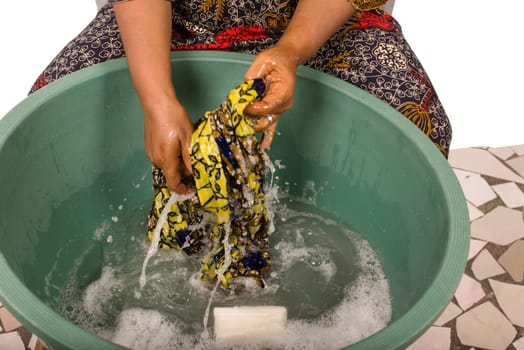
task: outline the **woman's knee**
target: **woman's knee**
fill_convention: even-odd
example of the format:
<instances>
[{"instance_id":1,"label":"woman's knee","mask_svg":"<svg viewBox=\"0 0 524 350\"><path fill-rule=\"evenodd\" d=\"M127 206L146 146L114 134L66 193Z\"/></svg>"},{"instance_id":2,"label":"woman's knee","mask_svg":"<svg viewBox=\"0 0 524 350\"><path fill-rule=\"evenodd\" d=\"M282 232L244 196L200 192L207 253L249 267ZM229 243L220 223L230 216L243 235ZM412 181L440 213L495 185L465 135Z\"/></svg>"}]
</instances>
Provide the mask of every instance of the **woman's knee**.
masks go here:
<instances>
[{"instance_id":1,"label":"woman's knee","mask_svg":"<svg viewBox=\"0 0 524 350\"><path fill-rule=\"evenodd\" d=\"M29 93L31 93L43 87L52 82L69 74L91 66L124 56L124 51L114 13L111 6L106 6L99 10L99 11L94 19L87 25L85 29L67 44L50 63L44 70L34 83Z\"/></svg>"}]
</instances>

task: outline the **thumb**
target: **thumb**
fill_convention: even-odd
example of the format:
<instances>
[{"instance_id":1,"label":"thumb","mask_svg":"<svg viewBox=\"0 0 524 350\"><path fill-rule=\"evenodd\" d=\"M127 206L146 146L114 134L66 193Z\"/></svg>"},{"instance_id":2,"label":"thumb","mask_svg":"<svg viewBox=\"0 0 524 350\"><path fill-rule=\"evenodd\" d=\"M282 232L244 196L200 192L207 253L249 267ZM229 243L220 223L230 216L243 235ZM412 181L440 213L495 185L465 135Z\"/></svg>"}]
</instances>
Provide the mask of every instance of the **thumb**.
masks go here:
<instances>
[{"instance_id":1,"label":"thumb","mask_svg":"<svg viewBox=\"0 0 524 350\"><path fill-rule=\"evenodd\" d=\"M272 67L272 63L268 61L263 61L257 56L253 62L244 75L244 79L245 81L257 78L264 78L271 71Z\"/></svg>"},{"instance_id":2,"label":"thumb","mask_svg":"<svg viewBox=\"0 0 524 350\"><path fill-rule=\"evenodd\" d=\"M181 186L181 177L179 173L176 169L176 164L170 164L169 166L165 166L162 168L166 181L167 186L170 190L175 192L179 194L183 194L184 190Z\"/></svg>"},{"instance_id":3,"label":"thumb","mask_svg":"<svg viewBox=\"0 0 524 350\"><path fill-rule=\"evenodd\" d=\"M270 147L277 129L278 121L276 121L272 124L264 131L261 144L262 149L269 149Z\"/></svg>"}]
</instances>

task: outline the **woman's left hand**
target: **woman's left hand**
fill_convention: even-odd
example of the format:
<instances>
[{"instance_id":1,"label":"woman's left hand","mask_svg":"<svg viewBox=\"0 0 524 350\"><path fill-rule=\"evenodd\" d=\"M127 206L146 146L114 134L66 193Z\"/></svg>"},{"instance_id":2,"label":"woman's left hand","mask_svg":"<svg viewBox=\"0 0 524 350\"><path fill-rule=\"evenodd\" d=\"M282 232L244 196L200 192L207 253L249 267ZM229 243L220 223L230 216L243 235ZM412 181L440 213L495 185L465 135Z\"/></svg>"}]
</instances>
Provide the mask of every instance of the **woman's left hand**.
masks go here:
<instances>
[{"instance_id":1,"label":"woman's left hand","mask_svg":"<svg viewBox=\"0 0 524 350\"><path fill-rule=\"evenodd\" d=\"M272 142L278 123L281 114L293 106L293 100L298 60L293 53L292 48L287 48L283 45L278 44L273 47L258 54L244 76L245 80L260 78L264 79L267 85L267 90L264 98L260 101L254 102L245 108L245 112L258 120L255 130L264 133L261 145L263 149L269 148Z\"/></svg>"}]
</instances>

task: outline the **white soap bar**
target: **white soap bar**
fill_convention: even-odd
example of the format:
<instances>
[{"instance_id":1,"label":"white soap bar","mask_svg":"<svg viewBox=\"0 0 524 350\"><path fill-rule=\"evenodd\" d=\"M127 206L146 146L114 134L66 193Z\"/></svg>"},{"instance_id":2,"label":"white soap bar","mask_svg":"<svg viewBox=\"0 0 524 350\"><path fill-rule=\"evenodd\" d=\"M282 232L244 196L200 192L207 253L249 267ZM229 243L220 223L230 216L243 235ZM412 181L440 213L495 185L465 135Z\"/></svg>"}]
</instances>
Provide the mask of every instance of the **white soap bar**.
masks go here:
<instances>
[{"instance_id":1,"label":"white soap bar","mask_svg":"<svg viewBox=\"0 0 524 350\"><path fill-rule=\"evenodd\" d=\"M287 321L287 308L280 306L237 306L233 307L215 307L213 311L214 319L214 329L216 341L258 343L271 341L271 338L283 335L286 329Z\"/></svg>"}]
</instances>

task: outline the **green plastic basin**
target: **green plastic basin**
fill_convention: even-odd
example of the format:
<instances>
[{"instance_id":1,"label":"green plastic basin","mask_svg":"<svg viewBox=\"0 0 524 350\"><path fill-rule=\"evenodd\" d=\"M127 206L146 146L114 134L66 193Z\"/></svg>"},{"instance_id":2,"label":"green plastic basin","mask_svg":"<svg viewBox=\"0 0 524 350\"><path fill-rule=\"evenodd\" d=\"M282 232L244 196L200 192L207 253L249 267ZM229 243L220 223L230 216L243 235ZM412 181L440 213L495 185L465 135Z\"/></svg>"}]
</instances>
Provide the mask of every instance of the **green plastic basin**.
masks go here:
<instances>
[{"instance_id":1,"label":"green plastic basin","mask_svg":"<svg viewBox=\"0 0 524 350\"><path fill-rule=\"evenodd\" d=\"M393 311L392 320L385 329L349 347L353 349L401 349L421 335L447 306L463 273L469 244L469 220L464 196L452 169L431 143L418 129L392 108L368 94L340 80L306 68L300 68L298 75L294 108L283 116L269 155L287 165L278 172L280 181L296 184L293 188L302 189L306 183L329 184L316 198L318 208L337 217L363 236L380 255L390 284ZM98 252L85 252L91 237L85 234L94 230L104 217L100 209L126 197L128 207L151 198L150 164L144 154L141 110L130 80L125 60L115 60L73 74L53 83L24 100L0 121L0 300L27 327L54 349L117 349L121 347L88 332L66 320L51 307L50 299L58 293L76 259L83 254L90 263L83 266L82 275L95 278L102 265ZM172 55L173 74L179 96L194 117L217 106L229 90L240 82L253 57L241 54L217 52L181 52ZM71 204L68 209L73 215L55 215L56 210L66 201ZM45 280L52 270L54 279L52 291Z\"/></svg>"}]
</instances>

